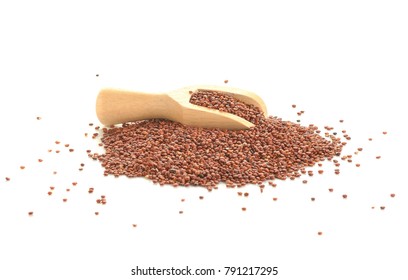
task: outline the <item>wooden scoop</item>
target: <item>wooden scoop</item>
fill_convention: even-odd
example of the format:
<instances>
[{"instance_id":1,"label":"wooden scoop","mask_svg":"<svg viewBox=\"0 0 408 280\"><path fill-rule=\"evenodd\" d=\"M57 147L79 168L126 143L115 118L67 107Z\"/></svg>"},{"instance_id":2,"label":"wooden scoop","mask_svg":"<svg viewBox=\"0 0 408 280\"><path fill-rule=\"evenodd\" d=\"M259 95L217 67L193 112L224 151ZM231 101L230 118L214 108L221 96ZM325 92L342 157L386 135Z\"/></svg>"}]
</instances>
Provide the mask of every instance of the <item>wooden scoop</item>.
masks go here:
<instances>
[{"instance_id":1,"label":"wooden scoop","mask_svg":"<svg viewBox=\"0 0 408 280\"><path fill-rule=\"evenodd\" d=\"M107 88L100 90L96 103L96 110L97 116L100 122L105 125L110 125L127 122L156 118L167 119L181 123L185 125L198 127L230 129L234 130L241 129L247 129L255 125L250 122L233 114L196 105L190 103L191 92L202 90L216 91L236 98L248 104L252 104L260 108L266 116L266 106L261 98L254 93L247 91L235 88L216 86L192 86L183 88L167 93L155 94L151 94L118 89Z\"/></svg>"}]
</instances>

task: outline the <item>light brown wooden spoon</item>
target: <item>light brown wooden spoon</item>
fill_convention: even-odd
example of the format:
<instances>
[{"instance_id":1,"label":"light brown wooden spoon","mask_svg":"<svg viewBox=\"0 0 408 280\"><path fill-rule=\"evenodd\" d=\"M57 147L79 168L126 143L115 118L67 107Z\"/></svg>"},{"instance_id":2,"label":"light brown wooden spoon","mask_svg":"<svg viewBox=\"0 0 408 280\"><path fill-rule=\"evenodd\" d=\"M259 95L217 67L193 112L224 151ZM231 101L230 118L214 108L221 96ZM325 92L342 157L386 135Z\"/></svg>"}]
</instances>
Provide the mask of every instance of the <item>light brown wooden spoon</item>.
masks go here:
<instances>
[{"instance_id":1,"label":"light brown wooden spoon","mask_svg":"<svg viewBox=\"0 0 408 280\"><path fill-rule=\"evenodd\" d=\"M266 106L262 99L254 93L244 90L235 88L218 86L191 86L175 90L168 93L152 94L119 89L107 88L101 90L97 98L96 105L96 110L97 116L100 122L105 125L111 125L126 122L157 118L172 120L190 126L209 128L217 128L237 130L250 128L255 125L246 120L235 115L217 110L196 105L189 103L191 93L200 89L220 92L234 97L248 104L252 104L260 108L266 116L267 113Z\"/></svg>"}]
</instances>

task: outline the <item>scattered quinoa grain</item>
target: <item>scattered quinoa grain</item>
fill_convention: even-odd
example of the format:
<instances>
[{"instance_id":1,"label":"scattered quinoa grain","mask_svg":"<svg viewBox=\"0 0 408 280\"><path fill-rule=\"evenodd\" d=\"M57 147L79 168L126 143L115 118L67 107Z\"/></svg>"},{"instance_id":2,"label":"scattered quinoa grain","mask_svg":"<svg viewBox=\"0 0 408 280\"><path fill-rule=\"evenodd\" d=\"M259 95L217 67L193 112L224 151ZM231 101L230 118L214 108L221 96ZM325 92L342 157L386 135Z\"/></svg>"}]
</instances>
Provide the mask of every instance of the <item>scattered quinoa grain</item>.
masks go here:
<instances>
[{"instance_id":1,"label":"scattered quinoa grain","mask_svg":"<svg viewBox=\"0 0 408 280\"><path fill-rule=\"evenodd\" d=\"M347 194L344 194L342 195L343 199L347 199L348 195L347 197Z\"/></svg>"},{"instance_id":2,"label":"scattered quinoa grain","mask_svg":"<svg viewBox=\"0 0 408 280\"><path fill-rule=\"evenodd\" d=\"M385 206L380 206L380 209L383 210L385 209Z\"/></svg>"},{"instance_id":3,"label":"scattered quinoa grain","mask_svg":"<svg viewBox=\"0 0 408 280\"><path fill-rule=\"evenodd\" d=\"M33 216L33 212L31 211L29 212L28 213L29 216Z\"/></svg>"},{"instance_id":4,"label":"scattered quinoa grain","mask_svg":"<svg viewBox=\"0 0 408 280\"><path fill-rule=\"evenodd\" d=\"M394 195L396 194L392 193L389 195L393 198L396 196Z\"/></svg>"}]
</instances>

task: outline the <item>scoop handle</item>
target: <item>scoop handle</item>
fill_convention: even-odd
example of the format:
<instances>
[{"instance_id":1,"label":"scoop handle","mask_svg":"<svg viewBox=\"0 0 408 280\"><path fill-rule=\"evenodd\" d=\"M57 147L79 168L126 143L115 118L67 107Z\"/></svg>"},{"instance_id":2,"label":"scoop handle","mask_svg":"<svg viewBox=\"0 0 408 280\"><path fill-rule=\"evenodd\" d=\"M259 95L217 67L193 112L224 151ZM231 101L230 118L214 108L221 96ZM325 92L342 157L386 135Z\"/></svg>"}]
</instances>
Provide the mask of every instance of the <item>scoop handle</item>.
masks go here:
<instances>
[{"instance_id":1,"label":"scoop handle","mask_svg":"<svg viewBox=\"0 0 408 280\"><path fill-rule=\"evenodd\" d=\"M110 125L132 121L135 121L154 118L166 118L166 109L169 99L169 97L165 94L155 94L131 91L111 88L104 88L99 93L96 102L96 113L100 122L105 125Z\"/></svg>"}]
</instances>

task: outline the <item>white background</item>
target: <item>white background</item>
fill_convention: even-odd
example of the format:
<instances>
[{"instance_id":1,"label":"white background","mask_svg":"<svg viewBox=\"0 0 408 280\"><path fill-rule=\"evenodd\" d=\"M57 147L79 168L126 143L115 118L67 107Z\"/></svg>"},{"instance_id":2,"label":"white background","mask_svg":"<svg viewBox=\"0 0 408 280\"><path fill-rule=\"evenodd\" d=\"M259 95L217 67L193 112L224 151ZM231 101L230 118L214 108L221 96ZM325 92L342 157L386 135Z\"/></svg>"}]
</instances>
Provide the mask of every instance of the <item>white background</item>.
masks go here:
<instances>
[{"instance_id":1,"label":"white background","mask_svg":"<svg viewBox=\"0 0 408 280\"><path fill-rule=\"evenodd\" d=\"M101 1L0 1L0 116L2 120L0 146L0 279L138 279L129 272L136 266L211 268L224 271L223 266L279 266L279 276L224 276L220 273L210 279L408 279L406 264L408 248L407 235L408 192L406 176L406 103L408 68L408 10L406 1L352 1ZM221 188L210 193L199 187L182 188L160 187L147 180L105 177L99 163L87 158L85 149L97 150L97 142L83 136L85 132L92 133L89 122L98 123L93 109L98 88L107 85L156 92L197 84L222 85L225 78L230 85L257 92L267 103L269 113L296 122L296 112L303 109L302 124L333 125L337 132L345 128L352 139L343 154L352 154L359 146L364 149L351 164L342 163L340 176L334 176L332 164L324 163L325 174L310 178L281 182L274 188L267 186L263 195L255 185L240 190L251 194L247 198L239 197L236 189ZM97 205L95 201L102 194L107 195L107 205ZM46 195L51 185L56 187L53 196ZM69 143L76 151L68 153L65 143ZM84 171L78 172L80 162L85 163ZM94 194L87 194L88 187L95 187ZM60 148L60 154L46 152ZM300 182L304 179L310 181L306 186ZM170 279L156 276L151 279ZM345 201L341 194L349 194Z\"/></svg>"}]
</instances>

